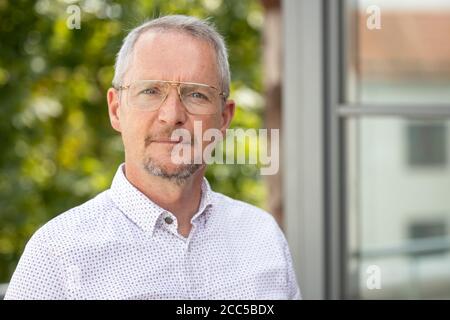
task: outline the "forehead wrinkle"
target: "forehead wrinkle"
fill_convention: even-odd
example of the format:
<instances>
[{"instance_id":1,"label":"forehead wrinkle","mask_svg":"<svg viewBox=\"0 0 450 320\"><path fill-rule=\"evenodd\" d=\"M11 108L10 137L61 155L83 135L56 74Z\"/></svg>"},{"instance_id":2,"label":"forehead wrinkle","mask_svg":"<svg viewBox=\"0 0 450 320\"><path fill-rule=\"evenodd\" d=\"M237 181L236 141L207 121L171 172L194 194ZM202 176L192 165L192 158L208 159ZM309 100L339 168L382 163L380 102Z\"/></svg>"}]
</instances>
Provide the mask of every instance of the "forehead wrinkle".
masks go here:
<instances>
[{"instance_id":1,"label":"forehead wrinkle","mask_svg":"<svg viewBox=\"0 0 450 320\"><path fill-rule=\"evenodd\" d=\"M136 43L133 51L130 70L134 79L152 79L178 81L207 83L211 85L218 85L219 78L216 58L215 53L210 44L206 42L185 34L173 33L169 33L159 34L161 33L148 32L140 37ZM151 44L160 40L155 46ZM184 43L180 51L180 43ZM146 57L151 55L151 59ZM158 36L166 36L162 38ZM157 50L153 49L157 46Z\"/></svg>"}]
</instances>

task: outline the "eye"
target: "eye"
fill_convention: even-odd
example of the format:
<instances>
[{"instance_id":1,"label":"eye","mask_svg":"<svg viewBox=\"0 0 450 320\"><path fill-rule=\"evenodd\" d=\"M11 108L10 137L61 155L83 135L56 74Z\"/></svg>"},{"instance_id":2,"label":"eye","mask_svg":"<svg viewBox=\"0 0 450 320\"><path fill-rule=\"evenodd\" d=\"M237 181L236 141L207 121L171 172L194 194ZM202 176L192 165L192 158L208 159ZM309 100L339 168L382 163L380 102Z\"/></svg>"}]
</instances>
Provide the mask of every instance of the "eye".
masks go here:
<instances>
[{"instance_id":1,"label":"eye","mask_svg":"<svg viewBox=\"0 0 450 320\"><path fill-rule=\"evenodd\" d=\"M191 97L195 99L199 99L207 101L209 100L207 96L199 92L194 92L190 94Z\"/></svg>"},{"instance_id":2,"label":"eye","mask_svg":"<svg viewBox=\"0 0 450 320\"><path fill-rule=\"evenodd\" d=\"M156 87L150 87L152 88L147 88L140 91L140 94L149 95L155 95L160 93L160 90Z\"/></svg>"},{"instance_id":3,"label":"eye","mask_svg":"<svg viewBox=\"0 0 450 320\"><path fill-rule=\"evenodd\" d=\"M148 94L155 94L156 92L156 90L154 89L145 89L143 90L139 93Z\"/></svg>"}]
</instances>

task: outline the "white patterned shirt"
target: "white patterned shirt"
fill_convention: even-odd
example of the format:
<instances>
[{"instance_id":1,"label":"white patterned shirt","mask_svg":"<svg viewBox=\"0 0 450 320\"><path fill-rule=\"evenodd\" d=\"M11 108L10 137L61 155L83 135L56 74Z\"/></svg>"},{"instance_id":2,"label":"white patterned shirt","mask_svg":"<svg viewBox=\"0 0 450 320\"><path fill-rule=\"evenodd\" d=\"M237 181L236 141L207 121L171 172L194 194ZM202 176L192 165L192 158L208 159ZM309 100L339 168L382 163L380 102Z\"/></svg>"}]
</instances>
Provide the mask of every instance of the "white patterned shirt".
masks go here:
<instances>
[{"instance_id":1,"label":"white patterned shirt","mask_svg":"<svg viewBox=\"0 0 450 320\"><path fill-rule=\"evenodd\" d=\"M251 205L212 191L207 180L203 180L199 209L191 220L192 228L187 239L178 233L176 217L153 202L130 183L125 176L121 164L114 178L110 188L89 201L54 218L38 230L29 241L14 273L4 299L300 299L300 292L294 272L290 253L285 237L272 216L266 212Z\"/></svg>"}]
</instances>

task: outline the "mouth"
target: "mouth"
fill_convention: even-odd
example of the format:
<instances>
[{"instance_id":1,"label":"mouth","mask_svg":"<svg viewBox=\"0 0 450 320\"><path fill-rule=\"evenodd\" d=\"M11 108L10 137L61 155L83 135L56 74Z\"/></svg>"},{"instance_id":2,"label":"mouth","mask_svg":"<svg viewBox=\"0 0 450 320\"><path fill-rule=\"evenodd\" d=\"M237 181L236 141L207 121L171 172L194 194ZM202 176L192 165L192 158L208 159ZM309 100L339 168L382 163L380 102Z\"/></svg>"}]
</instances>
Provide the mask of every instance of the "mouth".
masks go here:
<instances>
[{"instance_id":1,"label":"mouth","mask_svg":"<svg viewBox=\"0 0 450 320\"><path fill-rule=\"evenodd\" d=\"M163 139L157 139L151 140L151 143L167 144L171 145L175 145L180 143L183 144L191 144L191 142L189 141L184 141L184 140L180 138L176 139L172 139L168 138L167 139L161 138Z\"/></svg>"},{"instance_id":2,"label":"mouth","mask_svg":"<svg viewBox=\"0 0 450 320\"><path fill-rule=\"evenodd\" d=\"M164 144L174 145L179 143L182 141L172 140L154 140L151 142L155 143Z\"/></svg>"}]
</instances>

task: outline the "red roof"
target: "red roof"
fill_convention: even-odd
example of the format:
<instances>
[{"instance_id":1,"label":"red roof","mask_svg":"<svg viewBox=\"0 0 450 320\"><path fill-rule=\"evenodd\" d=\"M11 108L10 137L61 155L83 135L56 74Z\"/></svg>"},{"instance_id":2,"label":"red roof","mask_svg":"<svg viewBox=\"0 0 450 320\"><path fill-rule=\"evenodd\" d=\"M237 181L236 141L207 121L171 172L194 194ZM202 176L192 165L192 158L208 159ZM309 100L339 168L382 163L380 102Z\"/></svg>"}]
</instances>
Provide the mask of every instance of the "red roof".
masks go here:
<instances>
[{"instance_id":1,"label":"red roof","mask_svg":"<svg viewBox=\"0 0 450 320\"><path fill-rule=\"evenodd\" d=\"M441 78L450 78L450 11L437 12L431 11L420 12L414 11L397 11L387 12L381 11L381 29L369 30L366 26L367 14L361 13L359 17L359 32L357 45L359 60L357 67L364 77L368 78L387 77L415 77L436 79Z\"/></svg>"}]
</instances>

